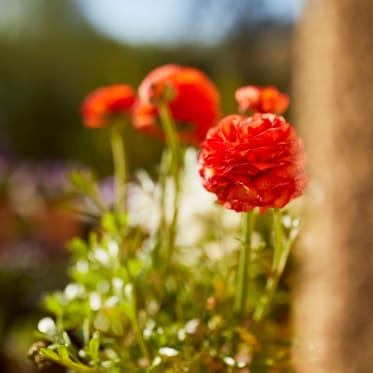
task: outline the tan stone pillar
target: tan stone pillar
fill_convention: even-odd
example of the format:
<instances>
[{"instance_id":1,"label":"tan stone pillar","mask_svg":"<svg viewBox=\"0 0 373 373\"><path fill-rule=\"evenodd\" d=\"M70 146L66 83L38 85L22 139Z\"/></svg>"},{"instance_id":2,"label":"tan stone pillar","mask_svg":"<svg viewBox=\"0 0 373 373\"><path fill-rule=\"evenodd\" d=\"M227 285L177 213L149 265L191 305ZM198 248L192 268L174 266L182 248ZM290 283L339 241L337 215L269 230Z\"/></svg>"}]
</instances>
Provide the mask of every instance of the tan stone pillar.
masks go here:
<instances>
[{"instance_id":1,"label":"tan stone pillar","mask_svg":"<svg viewBox=\"0 0 373 373\"><path fill-rule=\"evenodd\" d=\"M299 373L373 373L373 0L311 0L296 33L293 104L295 109L295 120L304 136L309 156L309 169L312 182L309 190L307 218L303 236L298 249L301 265L301 283L297 290L297 302L295 314L295 323L297 342L295 357Z\"/></svg>"}]
</instances>

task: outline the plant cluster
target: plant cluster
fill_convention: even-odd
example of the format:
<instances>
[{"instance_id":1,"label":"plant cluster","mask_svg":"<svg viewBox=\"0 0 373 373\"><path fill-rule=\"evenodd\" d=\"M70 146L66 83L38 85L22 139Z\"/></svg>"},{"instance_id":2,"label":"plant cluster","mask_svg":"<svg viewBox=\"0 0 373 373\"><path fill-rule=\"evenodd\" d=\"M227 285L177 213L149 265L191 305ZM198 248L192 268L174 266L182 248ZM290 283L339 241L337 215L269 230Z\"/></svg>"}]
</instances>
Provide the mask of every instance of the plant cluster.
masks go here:
<instances>
[{"instance_id":1,"label":"plant cluster","mask_svg":"<svg viewBox=\"0 0 373 373\"><path fill-rule=\"evenodd\" d=\"M292 336L289 316L291 271L285 271L290 253L299 231L299 220L289 202L302 195L307 185L303 144L292 126L280 115L288 108L288 97L273 87L245 86L235 92L240 114L220 116L219 93L213 82L199 69L175 65L164 65L150 72L141 83L137 92L127 85L121 84L101 88L89 95L82 105L83 124L91 128L103 128L110 131L114 167L113 204L104 203L100 185L90 175L76 173L71 177L75 188L87 196L98 218L87 239L73 239L68 246L71 252L70 281L64 289L45 296L44 306L49 315L39 321L36 342L29 351L32 358L40 366L51 362L64 366L71 372L292 372L291 355ZM166 142L155 181L142 170L128 178L122 129L126 123Z\"/></svg>"}]
</instances>

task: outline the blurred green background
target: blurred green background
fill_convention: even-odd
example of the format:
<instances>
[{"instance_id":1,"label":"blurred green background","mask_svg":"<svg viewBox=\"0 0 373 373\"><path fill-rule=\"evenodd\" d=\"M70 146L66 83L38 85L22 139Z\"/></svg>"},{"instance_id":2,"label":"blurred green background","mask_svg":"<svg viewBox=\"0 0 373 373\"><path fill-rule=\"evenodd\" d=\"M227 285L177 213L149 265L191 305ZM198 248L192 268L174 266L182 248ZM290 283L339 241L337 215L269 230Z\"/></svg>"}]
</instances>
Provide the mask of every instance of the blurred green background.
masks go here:
<instances>
[{"instance_id":1,"label":"blurred green background","mask_svg":"<svg viewBox=\"0 0 373 373\"><path fill-rule=\"evenodd\" d=\"M99 168L103 172L109 172L109 150L104 131L88 131L82 127L79 112L79 107L84 97L92 90L99 86L119 82L126 82L136 87L147 72L156 66L171 62L195 66L202 69L214 80L221 92L223 113L235 112L233 93L238 86L245 84L275 84L285 91L289 89L290 68L291 2L286 7L288 11L269 12L268 6L277 1L260 1L238 0L199 1L194 0L173 2L165 0L154 2L154 14L148 7L151 1L142 0L135 5L130 1L26 0L1 0L0 5L0 108L1 147L20 157L36 159L54 158L79 161ZM136 139L128 142L132 167L150 165L154 141L132 132L128 135ZM128 22L127 7L136 7L131 18L133 24L142 23L138 30L139 37L126 36L126 30L120 27L120 23ZM102 28L104 22L119 24L114 30ZM159 17L159 22L148 23L150 17ZM152 30L152 26L165 30L158 33ZM175 12L167 17L160 17L165 12ZM169 26L161 22L174 19ZM113 9L103 15L103 8ZM133 19L136 14L139 19Z\"/></svg>"},{"instance_id":2,"label":"blurred green background","mask_svg":"<svg viewBox=\"0 0 373 373\"><path fill-rule=\"evenodd\" d=\"M234 90L240 86L248 84L273 85L290 94L291 70L291 44L293 28L301 12L302 0L157 0L105 0L0 0L0 284L1 298L0 323L0 372L31 372L35 369L26 362L27 349L32 342L32 330L40 314L39 303L44 292L61 287L65 281L68 256L64 249L64 242L74 234L84 234L87 228L84 222L58 210L59 201L64 198L66 174L76 163L94 168L102 178L111 174L111 165L109 144L105 130L88 130L82 126L79 111L81 102L88 93L99 86L122 82L137 87L146 73L158 65L174 63L198 67L207 73L216 84L221 93L223 114L235 113ZM156 140L137 133L128 127L125 134L130 166L132 170L143 167L153 172L163 146ZM54 366L51 371L58 372Z\"/></svg>"}]
</instances>

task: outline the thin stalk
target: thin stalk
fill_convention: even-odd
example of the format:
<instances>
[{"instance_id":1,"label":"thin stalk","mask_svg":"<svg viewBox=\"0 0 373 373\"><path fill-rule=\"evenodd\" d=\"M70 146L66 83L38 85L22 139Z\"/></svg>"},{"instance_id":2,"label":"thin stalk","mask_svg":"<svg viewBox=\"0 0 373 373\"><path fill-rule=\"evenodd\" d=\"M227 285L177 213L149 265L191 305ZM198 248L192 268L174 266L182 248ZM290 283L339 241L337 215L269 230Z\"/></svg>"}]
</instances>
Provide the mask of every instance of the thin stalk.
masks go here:
<instances>
[{"instance_id":1,"label":"thin stalk","mask_svg":"<svg viewBox=\"0 0 373 373\"><path fill-rule=\"evenodd\" d=\"M166 104L160 104L159 109L160 116L164 132L165 132L167 143L171 151L171 159L169 163L168 175L170 173L173 179L174 189L173 212L169 228L168 235L166 242L166 261L167 267L171 259L174 249L176 234L176 229L178 217L178 209L180 190L180 168L181 164L180 157L179 141L174 122L173 121L168 108Z\"/></svg>"},{"instance_id":2,"label":"thin stalk","mask_svg":"<svg viewBox=\"0 0 373 373\"><path fill-rule=\"evenodd\" d=\"M99 371L96 367L90 367L83 365L83 363L76 362L71 360L67 361L65 361L51 357L50 354L46 353L47 349L42 349L41 351L41 355L45 357L46 359L51 360L58 364L70 369L75 372L80 373L95 373L102 372L101 368Z\"/></svg>"},{"instance_id":3,"label":"thin stalk","mask_svg":"<svg viewBox=\"0 0 373 373\"><path fill-rule=\"evenodd\" d=\"M275 272L277 268L280 261L283 249L284 243L283 230L281 216L281 211L276 208L272 210L273 212L273 216L274 238L274 252L272 266L272 272Z\"/></svg>"},{"instance_id":4,"label":"thin stalk","mask_svg":"<svg viewBox=\"0 0 373 373\"><path fill-rule=\"evenodd\" d=\"M258 304L254 312L254 320L258 322L262 320L267 313L275 293L278 287L279 282L286 266L290 253L298 233L291 235L289 239L285 240L281 218L281 212L278 208L273 210L274 234L274 253L271 274L267 281L265 291Z\"/></svg>"},{"instance_id":5,"label":"thin stalk","mask_svg":"<svg viewBox=\"0 0 373 373\"><path fill-rule=\"evenodd\" d=\"M163 245L164 239L167 235L167 214L166 210L167 180L168 175L170 166L169 167L171 156L170 150L168 147L163 150L159 170L159 175L160 197L159 203L160 215L160 220L157 232L155 248L153 252L153 262L157 263L160 257L160 251Z\"/></svg>"},{"instance_id":6,"label":"thin stalk","mask_svg":"<svg viewBox=\"0 0 373 373\"><path fill-rule=\"evenodd\" d=\"M141 352L146 359L147 359L150 364L151 361L151 356L147 346L144 340L138 322L136 314L133 319L133 324L134 330L138 344L140 348ZM137 311L137 307L135 307L135 312Z\"/></svg>"},{"instance_id":7,"label":"thin stalk","mask_svg":"<svg viewBox=\"0 0 373 373\"><path fill-rule=\"evenodd\" d=\"M172 167L173 175L175 170L176 172L179 165L179 141L177 133L175 127L175 125L170 114L167 104L160 104L159 108L159 112L162 123L163 129L165 133L167 142L172 152L173 158L171 163Z\"/></svg>"},{"instance_id":8,"label":"thin stalk","mask_svg":"<svg viewBox=\"0 0 373 373\"><path fill-rule=\"evenodd\" d=\"M103 202L102 201L99 190L96 184L92 187L92 191L91 191L88 196L91 200L96 206L100 211L101 213L105 213L106 209L106 208Z\"/></svg>"},{"instance_id":9,"label":"thin stalk","mask_svg":"<svg viewBox=\"0 0 373 373\"><path fill-rule=\"evenodd\" d=\"M126 184L127 180L126 159L123 138L119 126L113 126L111 133L111 145L113 158L114 172L115 207L115 211L120 214L126 210Z\"/></svg>"},{"instance_id":10,"label":"thin stalk","mask_svg":"<svg viewBox=\"0 0 373 373\"><path fill-rule=\"evenodd\" d=\"M246 300L249 288L250 266L251 257L252 241L252 236L254 228L255 222L255 215L253 211L243 213L242 218L242 242L241 246L237 277L236 290L234 306L234 311L238 316L242 318L244 314L246 305Z\"/></svg>"},{"instance_id":11,"label":"thin stalk","mask_svg":"<svg viewBox=\"0 0 373 373\"><path fill-rule=\"evenodd\" d=\"M133 278L125 259L124 258L123 264L124 262L124 267L127 273L128 278L131 285L131 292L130 301L132 309L131 314L129 318L132 324L136 339L142 354L150 363L151 359L151 356L142 334L141 331L138 320L138 313L139 315L137 304L137 296Z\"/></svg>"},{"instance_id":12,"label":"thin stalk","mask_svg":"<svg viewBox=\"0 0 373 373\"><path fill-rule=\"evenodd\" d=\"M273 273L267 280L266 285L265 292L259 300L259 302L254 312L253 318L256 322L260 322L264 317L267 313L269 307L275 293L278 285L279 277L276 273Z\"/></svg>"}]
</instances>

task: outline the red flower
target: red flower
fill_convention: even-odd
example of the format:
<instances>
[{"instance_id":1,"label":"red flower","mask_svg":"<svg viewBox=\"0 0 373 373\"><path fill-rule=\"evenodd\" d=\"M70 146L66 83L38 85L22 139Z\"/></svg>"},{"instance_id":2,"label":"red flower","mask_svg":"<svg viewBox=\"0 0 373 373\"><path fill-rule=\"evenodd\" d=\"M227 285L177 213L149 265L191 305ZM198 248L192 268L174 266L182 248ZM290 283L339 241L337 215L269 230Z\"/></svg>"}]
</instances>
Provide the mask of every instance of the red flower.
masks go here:
<instances>
[{"instance_id":1,"label":"red flower","mask_svg":"<svg viewBox=\"0 0 373 373\"><path fill-rule=\"evenodd\" d=\"M119 84L97 89L87 96L81 107L81 112L84 124L88 127L93 128L97 128L104 127L110 124L110 118L121 115L127 115L131 112L135 99L135 93L130 86L122 84Z\"/></svg>"},{"instance_id":2,"label":"red flower","mask_svg":"<svg viewBox=\"0 0 373 373\"><path fill-rule=\"evenodd\" d=\"M162 135L162 130L159 124L159 118L157 106L160 102L166 102L170 112L177 126L177 130L181 141L188 143L200 143L204 138L209 128L213 126L219 115L219 94L216 88L206 75L199 70L194 68L170 64L159 67L150 72L141 83L139 89L139 101L136 105L134 111L134 126L139 129L154 135L158 136Z\"/></svg>"},{"instance_id":3,"label":"red flower","mask_svg":"<svg viewBox=\"0 0 373 373\"><path fill-rule=\"evenodd\" d=\"M231 115L221 119L217 126L211 129L201 146L201 150L198 158L204 187L217 195L219 203L238 212L249 211L258 206L263 213L267 208L274 207L279 208L283 207L291 200L303 194L308 181L305 171L305 157L302 140L297 135L293 127L282 117L278 117L272 114L256 114L252 117L246 118L239 115Z\"/></svg>"},{"instance_id":4,"label":"red flower","mask_svg":"<svg viewBox=\"0 0 373 373\"><path fill-rule=\"evenodd\" d=\"M142 101L137 100L134 107L133 122L135 128L151 135L155 135L158 137L163 137L163 134L160 125L161 124L157 125L158 119L158 112L157 107L151 104L148 104Z\"/></svg>"},{"instance_id":5,"label":"red flower","mask_svg":"<svg viewBox=\"0 0 373 373\"><path fill-rule=\"evenodd\" d=\"M266 87L248 86L238 88L235 93L235 98L239 106L239 111L241 112L252 111L262 113L274 113L279 115L283 113L287 110L289 103L289 99L287 95L278 91L277 88L270 86Z\"/></svg>"}]
</instances>

